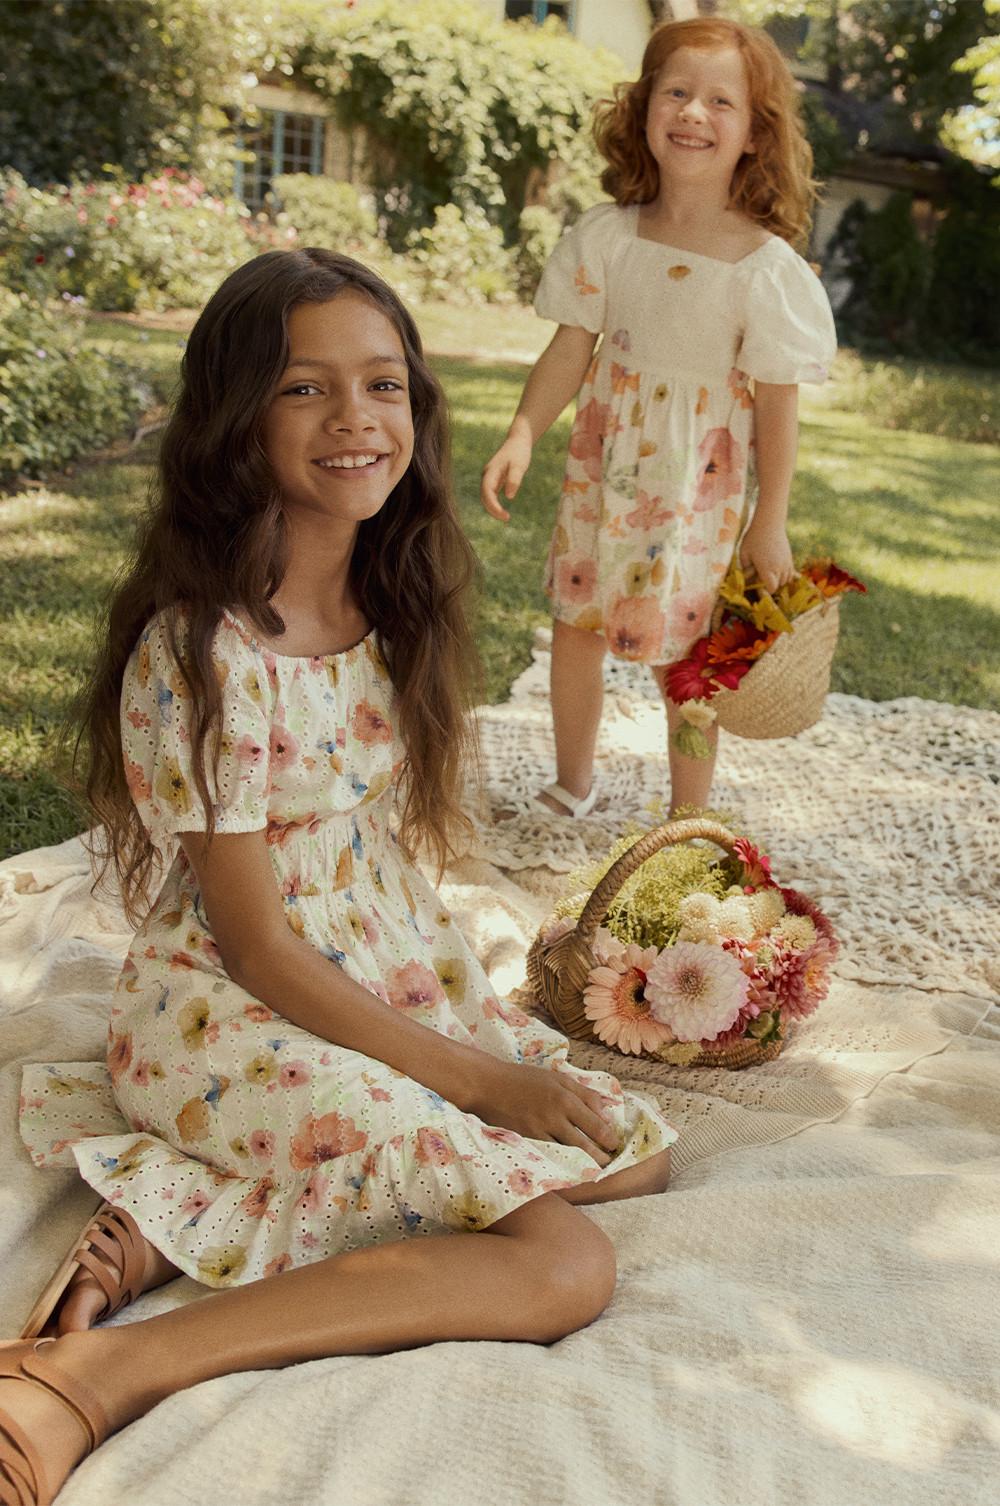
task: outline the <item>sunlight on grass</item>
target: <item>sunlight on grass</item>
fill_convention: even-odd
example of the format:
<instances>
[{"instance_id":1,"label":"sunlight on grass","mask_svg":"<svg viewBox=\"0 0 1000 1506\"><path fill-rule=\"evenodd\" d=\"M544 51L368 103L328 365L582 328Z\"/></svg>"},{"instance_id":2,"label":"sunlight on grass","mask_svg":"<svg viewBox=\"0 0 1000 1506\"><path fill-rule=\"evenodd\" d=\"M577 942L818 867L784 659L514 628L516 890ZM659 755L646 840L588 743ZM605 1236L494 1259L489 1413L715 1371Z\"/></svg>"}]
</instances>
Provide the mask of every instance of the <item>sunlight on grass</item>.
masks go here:
<instances>
[{"instance_id":1,"label":"sunlight on grass","mask_svg":"<svg viewBox=\"0 0 1000 1506\"><path fill-rule=\"evenodd\" d=\"M846 598L833 688L877 700L912 695L976 706L1000 706L1000 678L996 650L1000 618L991 603L1000 550L996 525L996 450L922 433L875 428L857 411L840 411L835 395L804 393L802 436L790 531L797 554L828 553L868 582L869 596ZM121 560L149 483L155 439L123 458L80 466L72 477L0 501L0 854L62 840L81 828L80 815L56 777L58 729L81 683L92 652L94 616ZM480 468L506 433L530 361L552 330L523 308L459 309L435 306L417 311L450 403L454 428L453 471L461 513L483 568L477 628L488 700L500 701L529 659L533 628L549 619L541 583L561 477L570 419L567 413L540 444L507 526L487 517L478 502ZM159 397L171 390L183 341L183 330L106 322L95 326L97 340L140 362Z\"/></svg>"}]
</instances>

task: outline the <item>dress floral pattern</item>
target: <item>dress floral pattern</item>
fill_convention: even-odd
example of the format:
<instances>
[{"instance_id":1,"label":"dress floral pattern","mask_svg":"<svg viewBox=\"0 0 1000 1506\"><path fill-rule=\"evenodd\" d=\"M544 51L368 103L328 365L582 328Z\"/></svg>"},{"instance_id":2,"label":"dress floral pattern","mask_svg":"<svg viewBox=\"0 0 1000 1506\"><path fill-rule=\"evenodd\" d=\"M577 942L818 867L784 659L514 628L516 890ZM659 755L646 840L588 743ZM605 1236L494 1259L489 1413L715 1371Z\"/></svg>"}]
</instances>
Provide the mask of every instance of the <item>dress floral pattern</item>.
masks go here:
<instances>
[{"instance_id":1,"label":"dress floral pattern","mask_svg":"<svg viewBox=\"0 0 1000 1506\"><path fill-rule=\"evenodd\" d=\"M226 974L177 832L205 829L190 764L189 697L163 620L155 618L138 643L126 673L122 699L123 742L129 785L144 824L171 863L154 907L129 948L111 1009L106 1067L94 1063L34 1064L24 1070L20 1129L38 1166L74 1164L97 1191L132 1214L145 1236L187 1274L213 1287L244 1282L359 1246L446 1229L479 1230L542 1193L625 1168L669 1145L677 1137L654 1107L603 1073L584 1073L569 1065L565 1038L499 998L434 891L403 855L392 834L389 817L403 751L394 730L392 685L372 635L343 654L312 659L277 655L262 648L240 620L226 613L213 640L213 659L223 692L222 744L211 792L219 833L264 831L289 926L365 988L426 1026L502 1059L573 1075L601 1093L619 1136L619 1152L603 1171L580 1149L531 1140L461 1110L386 1064L312 1035L249 995Z\"/></svg>"},{"instance_id":2,"label":"dress floral pattern","mask_svg":"<svg viewBox=\"0 0 1000 1506\"><path fill-rule=\"evenodd\" d=\"M540 282L534 305L540 316L604 336L580 391L545 582L557 619L604 634L612 654L631 660L663 665L682 657L707 628L719 585L755 505L752 380L786 384L824 381L837 344L827 295L814 271L777 236L734 265L639 238L638 208L601 204L586 213L556 246Z\"/></svg>"}]
</instances>

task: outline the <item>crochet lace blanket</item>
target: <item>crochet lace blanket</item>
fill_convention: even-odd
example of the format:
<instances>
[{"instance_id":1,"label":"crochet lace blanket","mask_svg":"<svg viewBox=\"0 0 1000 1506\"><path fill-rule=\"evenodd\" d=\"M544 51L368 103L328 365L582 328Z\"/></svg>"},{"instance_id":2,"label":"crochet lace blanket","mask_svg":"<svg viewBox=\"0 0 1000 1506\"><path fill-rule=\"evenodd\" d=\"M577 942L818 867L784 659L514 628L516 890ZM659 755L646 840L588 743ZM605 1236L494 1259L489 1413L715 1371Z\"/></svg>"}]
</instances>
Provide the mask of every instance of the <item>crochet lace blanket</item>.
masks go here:
<instances>
[{"instance_id":1,"label":"crochet lace blanket","mask_svg":"<svg viewBox=\"0 0 1000 1506\"><path fill-rule=\"evenodd\" d=\"M780 878L816 896L837 925L844 945L830 997L773 1064L738 1074L638 1064L591 1046L575 1048L653 1094L681 1130L669 1192L591 1211L615 1242L620 1276L612 1307L594 1326L545 1350L518 1344L453 1344L373 1358L335 1358L278 1372L234 1375L178 1395L102 1447L59 1496L65 1506L150 1505L220 1494L246 1505L463 1506L486 1497L497 1506L961 1506L990 1497L1000 1461L1000 1365L995 1324L1000 1236L1000 1023L991 1009L998 837L995 750L1000 717L916 700L878 705L835 695L821 724L792 743L723 745L716 798L771 851ZM6 1130L0 1142L0 1334L12 1334L94 1202L72 1171L36 1171L14 1129L21 1062L101 1057L109 995L129 936L116 903L92 897L79 841L0 863L0 1097ZM662 708L637 673L613 665L601 749L602 802L584 824L523 813L500 825L481 819L476 851L450 875L444 892L501 990L521 983L526 946L569 872L665 791ZM545 643L506 706L481 711L488 802L509 807L551 777ZM124 1321L204 1297L186 1278L142 1299Z\"/></svg>"}]
</instances>

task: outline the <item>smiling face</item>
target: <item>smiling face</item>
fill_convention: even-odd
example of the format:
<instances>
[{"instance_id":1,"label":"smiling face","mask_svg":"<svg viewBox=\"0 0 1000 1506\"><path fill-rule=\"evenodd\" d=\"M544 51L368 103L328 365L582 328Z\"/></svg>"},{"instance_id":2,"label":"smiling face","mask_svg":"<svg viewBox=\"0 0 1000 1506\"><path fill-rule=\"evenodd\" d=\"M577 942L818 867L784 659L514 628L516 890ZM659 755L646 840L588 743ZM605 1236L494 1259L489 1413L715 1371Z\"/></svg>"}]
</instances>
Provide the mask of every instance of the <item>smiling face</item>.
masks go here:
<instances>
[{"instance_id":1,"label":"smiling face","mask_svg":"<svg viewBox=\"0 0 1000 1506\"><path fill-rule=\"evenodd\" d=\"M307 511L352 526L376 514L407 470L413 453L414 438L406 359L402 341L392 321L366 295L349 288L326 302L298 304L288 317L288 360L263 417L264 448L288 515Z\"/></svg>"},{"instance_id":2,"label":"smiling face","mask_svg":"<svg viewBox=\"0 0 1000 1506\"><path fill-rule=\"evenodd\" d=\"M680 47L669 56L654 81L647 108L646 139L663 179L702 180L727 188L742 154L754 151L751 135L752 111L745 63L736 47L702 49Z\"/></svg>"}]
</instances>

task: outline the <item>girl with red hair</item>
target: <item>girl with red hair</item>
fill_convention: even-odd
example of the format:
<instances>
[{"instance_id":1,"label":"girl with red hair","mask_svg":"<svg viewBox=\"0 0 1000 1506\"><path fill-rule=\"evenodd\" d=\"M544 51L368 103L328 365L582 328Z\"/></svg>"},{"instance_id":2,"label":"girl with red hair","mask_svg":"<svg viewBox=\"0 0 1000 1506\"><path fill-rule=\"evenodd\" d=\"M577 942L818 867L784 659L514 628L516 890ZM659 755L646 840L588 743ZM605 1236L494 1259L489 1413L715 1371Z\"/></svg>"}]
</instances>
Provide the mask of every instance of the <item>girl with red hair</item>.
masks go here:
<instances>
[{"instance_id":1,"label":"girl with red hair","mask_svg":"<svg viewBox=\"0 0 1000 1506\"><path fill-rule=\"evenodd\" d=\"M767 34L727 20L708 18L664 24L649 39L638 82L621 84L598 111L595 137L608 163L600 181L613 200L590 209L556 246L537 291L535 310L560 326L529 377L507 439L483 471L482 500L486 511L503 522L530 462L533 446L576 393L580 393L546 576L553 606L552 696L558 775L536 798L559 814L584 817L594 805L593 761L602 706L604 653L649 664L664 696L671 729L679 714L667 696L665 670L707 631L718 587L735 553L773 591L795 573L785 527L796 454L798 383L824 381L835 350L834 322L822 284L802 255L816 191L793 78ZM714 767L716 729L711 728L711 759L693 760L670 744L671 808L707 803Z\"/></svg>"}]
</instances>

